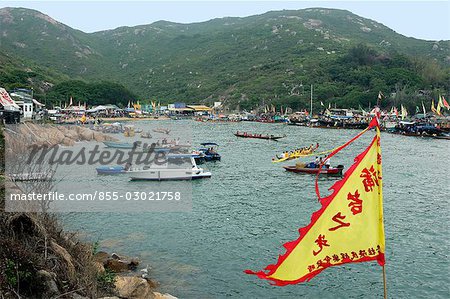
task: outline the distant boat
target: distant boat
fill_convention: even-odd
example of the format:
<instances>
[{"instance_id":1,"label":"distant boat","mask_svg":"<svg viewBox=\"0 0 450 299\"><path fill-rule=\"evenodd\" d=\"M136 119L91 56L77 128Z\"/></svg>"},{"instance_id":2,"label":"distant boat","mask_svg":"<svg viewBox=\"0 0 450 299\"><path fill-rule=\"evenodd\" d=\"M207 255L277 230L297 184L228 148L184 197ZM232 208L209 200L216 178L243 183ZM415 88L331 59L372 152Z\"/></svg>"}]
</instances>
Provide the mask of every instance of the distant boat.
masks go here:
<instances>
[{"instance_id":1,"label":"distant boat","mask_svg":"<svg viewBox=\"0 0 450 299\"><path fill-rule=\"evenodd\" d=\"M267 135L258 134L254 134L243 132L244 133L238 132L233 134L237 137L246 138L264 139L269 140L277 140L286 137L286 135L281 136Z\"/></svg>"}]
</instances>

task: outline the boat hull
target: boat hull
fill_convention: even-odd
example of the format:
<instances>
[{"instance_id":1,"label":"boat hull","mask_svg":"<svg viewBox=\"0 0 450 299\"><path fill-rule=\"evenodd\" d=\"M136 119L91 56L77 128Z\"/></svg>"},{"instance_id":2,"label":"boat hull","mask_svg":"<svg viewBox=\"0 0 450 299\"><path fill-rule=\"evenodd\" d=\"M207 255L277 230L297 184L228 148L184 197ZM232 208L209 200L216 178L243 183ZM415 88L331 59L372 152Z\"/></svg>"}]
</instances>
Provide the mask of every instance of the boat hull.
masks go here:
<instances>
[{"instance_id":1,"label":"boat hull","mask_svg":"<svg viewBox=\"0 0 450 299\"><path fill-rule=\"evenodd\" d=\"M126 173L126 171L124 167L122 166L102 166L97 168L96 167L97 174L102 175L114 175Z\"/></svg>"},{"instance_id":2,"label":"boat hull","mask_svg":"<svg viewBox=\"0 0 450 299\"><path fill-rule=\"evenodd\" d=\"M159 181L182 180L191 180L207 178L211 177L211 172L205 172L199 169L198 170L184 169L147 169L149 170L135 171L129 171L131 181L141 180L152 181Z\"/></svg>"},{"instance_id":3,"label":"boat hull","mask_svg":"<svg viewBox=\"0 0 450 299\"><path fill-rule=\"evenodd\" d=\"M286 171L298 173L318 174L318 173L322 175L342 175L343 167L319 168L298 168L295 166L285 166L283 167Z\"/></svg>"},{"instance_id":4,"label":"boat hull","mask_svg":"<svg viewBox=\"0 0 450 299\"><path fill-rule=\"evenodd\" d=\"M236 137L247 138L259 139L272 140L277 141L277 140L282 138L286 136L261 136L243 135L234 133L234 134Z\"/></svg>"},{"instance_id":5,"label":"boat hull","mask_svg":"<svg viewBox=\"0 0 450 299\"><path fill-rule=\"evenodd\" d=\"M112 142L108 141L105 141L103 142L106 147L111 148L129 149L131 149L133 148L133 144L129 143Z\"/></svg>"}]
</instances>

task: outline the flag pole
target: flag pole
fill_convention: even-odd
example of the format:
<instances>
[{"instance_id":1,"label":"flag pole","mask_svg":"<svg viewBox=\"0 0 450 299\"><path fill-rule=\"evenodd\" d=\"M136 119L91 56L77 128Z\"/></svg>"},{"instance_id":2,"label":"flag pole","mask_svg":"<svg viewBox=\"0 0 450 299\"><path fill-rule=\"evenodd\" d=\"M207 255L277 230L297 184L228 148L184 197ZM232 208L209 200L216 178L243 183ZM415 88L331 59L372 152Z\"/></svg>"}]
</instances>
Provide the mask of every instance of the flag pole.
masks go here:
<instances>
[{"instance_id":1,"label":"flag pole","mask_svg":"<svg viewBox=\"0 0 450 299\"><path fill-rule=\"evenodd\" d=\"M386 274L385 265L382 266L383 276L384 292L384 299L387 299L387 289L386 278Z\"/></svg>"}]
</instances>

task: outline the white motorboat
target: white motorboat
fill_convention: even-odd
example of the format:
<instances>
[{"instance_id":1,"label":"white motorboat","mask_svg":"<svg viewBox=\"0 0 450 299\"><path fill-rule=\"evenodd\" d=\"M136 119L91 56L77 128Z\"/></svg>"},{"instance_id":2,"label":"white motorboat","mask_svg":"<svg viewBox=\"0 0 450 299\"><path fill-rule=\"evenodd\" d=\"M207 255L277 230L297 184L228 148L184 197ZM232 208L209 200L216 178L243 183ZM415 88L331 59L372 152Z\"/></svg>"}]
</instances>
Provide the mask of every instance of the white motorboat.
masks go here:
<instances>
[{"instance_id":1,"label":"white motorboat","mask_svg":"<svg viewBox=\"0 0 450 299\"><path fill-rule=\"evenodd\" d=\"M195 161L195 155L189 154L169 154L167 157L167 164L158 166L148 166L147 168L139 169L132 168L125 173L129 174L131 180L149 180L154 181L177 180L190 180L206 178L211 178L211 172L210 172L198 167Z\"/></svg>"}]
</instances>

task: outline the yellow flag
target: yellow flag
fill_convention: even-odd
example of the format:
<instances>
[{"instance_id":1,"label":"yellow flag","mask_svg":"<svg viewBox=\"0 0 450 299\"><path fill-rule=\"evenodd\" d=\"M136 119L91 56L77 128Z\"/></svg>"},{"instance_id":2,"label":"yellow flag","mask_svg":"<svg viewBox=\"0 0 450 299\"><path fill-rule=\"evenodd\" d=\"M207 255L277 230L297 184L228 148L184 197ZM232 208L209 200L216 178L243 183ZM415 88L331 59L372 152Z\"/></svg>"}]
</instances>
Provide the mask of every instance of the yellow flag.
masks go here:
<instances>
[{"instance_id":1,"label":"yellow flag","mask_svg":"<svg viewBox=\"0 0 450 299\"><path fill-rule=\"evenodd\" d=\"M443 106L442 98L443 97L439 96L439 100L437 105L436 112L438 115L441 115L441 112L440 111Z\"/></svg>"},{"instance_id":2,"label":"yellow flag","mask_svg":"<svg viewBox=\"0 0 450 299\"><path fill-rule=\"evenodd\" d=\"M385 240L383 223L382 190L382 176L380 138L380 131L377 125L377 133L368 148L355 158L355 162L345 174L343 179L333 185L333 194L321 200L322 208L313 214L309 225L299 230L300 236L297 240L284 244L287 252L279 258L277 264L266 267L264 271L254 272L248 269L244 272L272 281L276 285L285 285L308 281L328 267L349 263L377 260L380 265L384 265Z\"/></svg>"}]
</instances>

